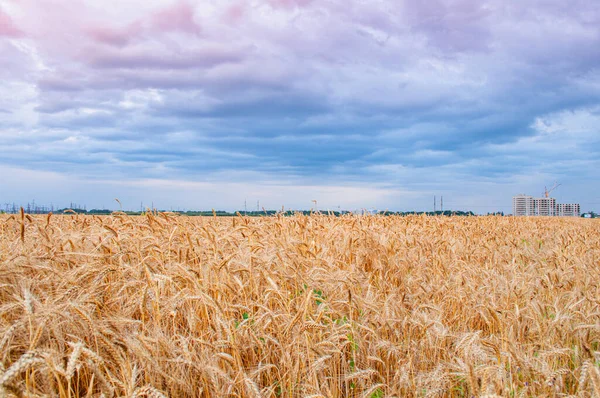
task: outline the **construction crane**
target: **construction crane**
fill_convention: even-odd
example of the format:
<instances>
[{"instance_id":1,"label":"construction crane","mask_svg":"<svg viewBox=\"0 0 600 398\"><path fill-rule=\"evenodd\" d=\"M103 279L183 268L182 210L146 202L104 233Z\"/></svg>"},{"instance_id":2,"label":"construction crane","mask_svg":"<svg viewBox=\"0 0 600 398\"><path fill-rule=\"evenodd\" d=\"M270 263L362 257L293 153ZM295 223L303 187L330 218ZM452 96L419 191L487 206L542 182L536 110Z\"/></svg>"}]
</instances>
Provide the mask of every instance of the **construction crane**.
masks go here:
<instances>
[{"instance_id":1,"label":"construction crane","mask_svg":"<svg viewBox=\"0 0 600 398\"><path fill-rule=\"evenodd\" d=\"M561 185L555 182L553 186L548 190L546 186L545 189L545 190L544 194L546 198L548 198L550 193Z\"/></svg>"}]
</instances>

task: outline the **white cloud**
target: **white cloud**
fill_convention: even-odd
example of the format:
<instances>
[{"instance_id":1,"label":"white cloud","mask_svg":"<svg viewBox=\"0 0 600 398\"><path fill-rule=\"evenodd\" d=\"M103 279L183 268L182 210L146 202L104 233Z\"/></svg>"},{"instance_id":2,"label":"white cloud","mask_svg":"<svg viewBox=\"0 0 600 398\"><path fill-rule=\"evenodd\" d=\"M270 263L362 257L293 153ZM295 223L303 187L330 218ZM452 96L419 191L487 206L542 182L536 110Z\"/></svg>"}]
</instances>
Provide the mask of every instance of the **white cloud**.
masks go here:
<instances>
[{"instance_id":1,"label":"white cloud","mask_svg":"<svg viewBox=\"0 0 600 398\"><path fill-rule=\"evenodd\" d=\"M119 106L125 109L133 109L146 108L150 104L159 104L164 102L164 98L160 90L156 89L149 89L145 90L132 90L126 91L123 95L123 100L119 101Z\"/></svg>"},{"instance_id":2,"label":"white cloud","mask_svg":"<svg viewBox=\"0 0 600 398\"><path fill-rule=\"evenodd\" d=\"M550 139L555 140L572 145L583 145L587 143L600 141L600 107L565 110L536 118L532 126L539 134L533 139L539 141Z\"/></svg>"},{"instance_id":3,"label":"white cloud","mask_svg":"<svg viewBox=\"0 0 600 398\"><path fill-rule=\"evenodd\" d=\"M27 81L0 81L0 110L4 111L0 113L0 126L5 125L17 125L29 128L34 128L37 124L39 120L38 113L34 110L38 103L38 97L39 93L35 84Z\"/></svg>"}]
</instances>

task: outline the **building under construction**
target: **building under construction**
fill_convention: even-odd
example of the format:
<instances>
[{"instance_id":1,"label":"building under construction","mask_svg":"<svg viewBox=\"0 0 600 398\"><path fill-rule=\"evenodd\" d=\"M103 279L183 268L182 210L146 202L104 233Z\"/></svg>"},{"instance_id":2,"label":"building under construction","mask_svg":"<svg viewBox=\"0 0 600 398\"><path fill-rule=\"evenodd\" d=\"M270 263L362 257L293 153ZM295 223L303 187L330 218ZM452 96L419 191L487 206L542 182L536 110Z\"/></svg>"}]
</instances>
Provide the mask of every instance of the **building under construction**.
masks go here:
<instances>
[{"instance_id":1,"label":"building under construction","mask_svg":"<svg viewBox=\"0 0 600 398\"><path fill-rule=\"evenodd\" d=\"M579 217L581 213L580 206L579 204L557 204L557 211L556 215L559 216L568 216Z\"/></svg>"},{"instance_id":2,"label":"building under construction","mask_svg":"<svg viewBox=\"0 0 600 398\"><path fill-rule=\"evenodd\" d=\"M549 196L550 192L557 188L561 184L556 184L549 190L545 188L544 197L538 198L523 194L520 194L513 197L513 215L518 216L563 216L580 217L580 204L557 204L556 199Z\"/></svg>"}]
</instances>

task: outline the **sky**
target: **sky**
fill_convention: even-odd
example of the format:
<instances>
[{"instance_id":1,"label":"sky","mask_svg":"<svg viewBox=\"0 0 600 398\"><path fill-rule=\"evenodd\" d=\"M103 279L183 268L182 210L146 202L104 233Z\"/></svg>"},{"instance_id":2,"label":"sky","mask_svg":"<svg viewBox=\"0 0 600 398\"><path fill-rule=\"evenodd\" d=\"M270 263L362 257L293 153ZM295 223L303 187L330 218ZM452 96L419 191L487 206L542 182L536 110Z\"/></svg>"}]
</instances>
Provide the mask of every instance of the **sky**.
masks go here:
<instances>
[{"instance_id":1,"label":"sky","mask_svg":"<svg viewBox=\"0 0 600 398\"><path fill-rule=\"evenodd\" d=\"M237 209L263 207L270 209L310 209L316 199L319 209L433 210L433 197L443 197L444 209L511 212L512 196L520 193L541 196L546 185L561 184L552 194L561 203L581 203L582 211L600 211L600 8L595 0L427 0L206 0L202 1L142 0L0 0L0 204L32 202L65 206L74 201L90 208L114 208L137 209L151 206L166 209Z\"/></svg>"}]
</instances>

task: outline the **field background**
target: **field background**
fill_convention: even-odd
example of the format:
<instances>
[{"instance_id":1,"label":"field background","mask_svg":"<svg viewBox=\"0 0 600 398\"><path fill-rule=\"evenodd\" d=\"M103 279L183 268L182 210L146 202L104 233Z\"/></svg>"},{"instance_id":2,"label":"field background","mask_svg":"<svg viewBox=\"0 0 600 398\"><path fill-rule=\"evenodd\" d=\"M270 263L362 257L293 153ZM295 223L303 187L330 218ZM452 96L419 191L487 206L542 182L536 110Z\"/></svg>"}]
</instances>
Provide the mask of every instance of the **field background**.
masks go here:
<instances>
[{"instance_id":1,"label":"field background","mask_svg":"<svg viewBox=\"0 0 600 398\"><path fill-rule=\"evenodd\" d=\"M0 216L0 396L146 397L385 397L559 396L598 397L600 392L600 220L555 218L383 216L309 216L246 218L188 217L151 213L141 216L80 216Z\"/></svg>"}]
</instances>

